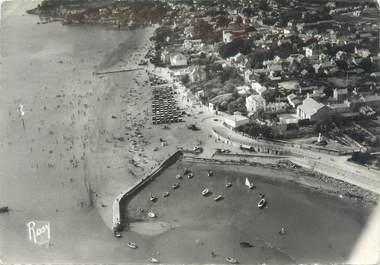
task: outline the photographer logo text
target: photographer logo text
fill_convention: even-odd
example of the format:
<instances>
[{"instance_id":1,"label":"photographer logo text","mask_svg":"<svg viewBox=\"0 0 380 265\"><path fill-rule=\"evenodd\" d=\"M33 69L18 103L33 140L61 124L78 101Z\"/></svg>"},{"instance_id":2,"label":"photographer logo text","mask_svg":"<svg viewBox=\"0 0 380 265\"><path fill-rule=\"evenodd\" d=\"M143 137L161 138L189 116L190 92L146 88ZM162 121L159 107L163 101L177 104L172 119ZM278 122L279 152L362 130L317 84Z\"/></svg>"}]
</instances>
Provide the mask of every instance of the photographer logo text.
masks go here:
<instances>
[{"instance_id":1,"label":"photographer logo text","mask_svg":"<svg viewBox=\"0 0 380 265\"><path fill-rule=\"evenodd\" d=\"M28 237L30 241L38 245L48 244L50 240L51 232L50 227L50 223L45 221L31 221L26 224L27 227Z\"/></svg>"}]
</instances>

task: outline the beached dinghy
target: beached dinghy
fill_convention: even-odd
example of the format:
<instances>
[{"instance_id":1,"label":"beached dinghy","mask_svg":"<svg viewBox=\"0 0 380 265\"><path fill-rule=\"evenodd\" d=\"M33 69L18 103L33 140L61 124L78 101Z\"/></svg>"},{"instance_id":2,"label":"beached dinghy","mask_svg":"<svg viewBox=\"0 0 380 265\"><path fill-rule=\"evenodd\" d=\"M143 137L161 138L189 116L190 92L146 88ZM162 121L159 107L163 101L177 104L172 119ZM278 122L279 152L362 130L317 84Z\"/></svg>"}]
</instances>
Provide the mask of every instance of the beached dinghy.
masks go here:
<instances>
[{"instance_id":1,"label":"beached dinghy","mask_svg":"<svg viewBox=\"0 0 380 265\"><path fill-rule=\"evenodd\" d=\"M209 177L213 176L213 171L211 170L208 171L208 175Z\"/></svg>"},{"instance_id":2,"label":"beached dinghy","mask_svg":"<svg viewBox=\"0 0 380 265\"><path fill-rule=\"evenodd\" d=\"M191 171L191 173L189 173L187 177L189 178L187 179L190 179L194 177L194 175Z\"/></svg>"},{"instance_id":3,"label":"beached dinghy","mask_svg":"<svg viewBox=\"0 0 380 265\"><path fill-rule=\"evenodd\" d=\"M182 175L181 174L177 174L176 177L176 179L182 179Z\"/></svg>"},{"instance_id":4,"label":"beached dinghy","mask_svg":"<svg viewBox=\"0 0 380 265\"><path fill-rule=\"evenodd\" d=\"M252 181L251 183L247 177L245 180L245 185L250 189L252 189L256 186L254 186Z\"/></svg>"},{"instance_id":5,"label":"beached dinghy","mask_svg":"<svg viewBox=\"0 0 380 265\"><path fill-rule=\"evenodd\" d=\"M231 182L227 182L225 186L226 188L230 188L232 185L232 183Z\"/></svg>"},{"instance_id":6,"label":"beached dinghy","mask_svg":"<svg viewBox=\"0 0 380 265\"><path fill-rule=\"evenodd\" d=\"M176 189L180 186L179 183L176 183L171 186L173 187L171 188Z\"/></svg>"},{"instance_id":7,"label":"beached dinghy","mask_svg":"<svg viewBox=\"0 0 380 265\"><path fill-rule=\"evenodd\" d=\"M237 260L232 257L226 257L225 260L230 263L232 264L236 264L239 262Z\"/></svg>"},{"instance_id":8,"label":"beached dinghy","mask_svg":"<svg viewBox=\"0 0 380 265\"><path fill-rule=\"evenodd\" d=\"M136 249L137 247L136 243L134 242L128 242L127 245L129 247L132 249Z\"/></svg>"},{"instance_id":9,"label":"beached dinghy","mask_svg":"<svg viewBox=\"0 0 380 265\"><path fill-rule=\"evenodd\" d=\"M163 195L163 197L167 197L171 194L168 192L164 192Z\"/></svg>"},{"instance_id":10,"label":"beached dinghy","mask_svg":"<svg viewBox=\"0 0 380 265\"><path fill-rule=\"evenodd\" d=\"M209 189L205 188L207 189L204 189L202 192L202 196L205 196L209 194L210 193Z\"/></svg>"},{"instance_id":11,"label":"beached dinghy","mask_svg":"<svg viewBox=\"0 0 380 265\"><path fill-rule=\"evenodd\" d=\"M258 203L258 208L262 208L266 205L266 201L265 198L262 198Z\"/></svg>"}]
</instances>

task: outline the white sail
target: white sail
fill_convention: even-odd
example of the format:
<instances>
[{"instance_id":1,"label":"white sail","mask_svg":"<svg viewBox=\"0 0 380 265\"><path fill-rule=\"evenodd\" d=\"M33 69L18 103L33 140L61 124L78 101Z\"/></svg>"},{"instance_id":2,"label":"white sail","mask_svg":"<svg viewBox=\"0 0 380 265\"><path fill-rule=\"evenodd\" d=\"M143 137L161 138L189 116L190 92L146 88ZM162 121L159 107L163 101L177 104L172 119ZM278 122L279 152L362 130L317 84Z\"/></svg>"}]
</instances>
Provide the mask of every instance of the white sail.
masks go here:
<instances>
[{"instance_id":1,"label":"white sail","mask_svg":"<svg viewBox=\"0 0 380 265\"><path fill-rule=\"evenodd\" d=\"M252 187L253 185L254 184L250 182L248 178L246 178L245 181L245 185L249 187Z\"/></svg>"}]
</instances>

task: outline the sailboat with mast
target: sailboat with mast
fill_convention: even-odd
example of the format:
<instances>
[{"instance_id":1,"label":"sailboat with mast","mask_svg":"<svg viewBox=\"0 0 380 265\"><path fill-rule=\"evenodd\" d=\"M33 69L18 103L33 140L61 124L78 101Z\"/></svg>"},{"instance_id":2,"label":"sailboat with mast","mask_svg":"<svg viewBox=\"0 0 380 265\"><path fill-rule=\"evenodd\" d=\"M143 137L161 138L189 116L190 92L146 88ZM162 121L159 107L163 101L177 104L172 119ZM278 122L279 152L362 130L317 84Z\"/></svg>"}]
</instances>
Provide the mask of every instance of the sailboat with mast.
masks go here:
<instances>
[{"instance_id":1,"label":"sailboat with mast","mask_svg":"<svg viewBox=\"0 0 380 265\"><path fill-rule=\"evenodd\" d=\"M246 177L245 181L245 185L250 189L253 189L255 187L253 183L253 180L252 182Z\"/></svg>"}]
</instances>

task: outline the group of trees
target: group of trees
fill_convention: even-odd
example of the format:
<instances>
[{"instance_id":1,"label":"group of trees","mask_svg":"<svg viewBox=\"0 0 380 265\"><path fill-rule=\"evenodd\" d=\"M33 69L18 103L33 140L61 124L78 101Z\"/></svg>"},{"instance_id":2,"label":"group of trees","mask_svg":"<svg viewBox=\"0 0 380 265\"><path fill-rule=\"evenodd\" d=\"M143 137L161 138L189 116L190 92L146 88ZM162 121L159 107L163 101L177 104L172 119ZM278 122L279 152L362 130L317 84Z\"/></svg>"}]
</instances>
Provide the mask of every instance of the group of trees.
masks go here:
<instances>
[{"instance_id":1,"label":"group of trees","mask_svg":"<svg viewBox=\"0 0 380 265\"><path fill-rule=\"evenodd\" d=\"M244 125L238 128L238 130L247 134L253 137L260 137L269 138L273 138L274 134L272 128L266 125L262 125L255 122L251 122L251 123Z\"/></svg>"},{"instance_id":2,"label":"group of trees","mask_svg":"<svg viewBox=\"0 0 380 265\"><path fill-rule=\"evenodd\" d=\"M220 56L225 59L226 58L234 56L240 52L241 53L245 55L251 52L252 48L252 43L251 41L240 38L238 38L229 43L223 44L220 46L219 51Z\"/></svg>"}]
</instances>

